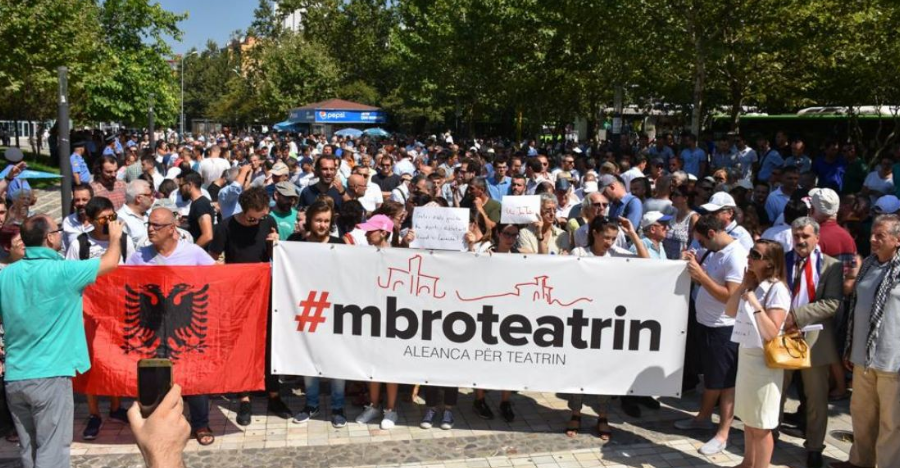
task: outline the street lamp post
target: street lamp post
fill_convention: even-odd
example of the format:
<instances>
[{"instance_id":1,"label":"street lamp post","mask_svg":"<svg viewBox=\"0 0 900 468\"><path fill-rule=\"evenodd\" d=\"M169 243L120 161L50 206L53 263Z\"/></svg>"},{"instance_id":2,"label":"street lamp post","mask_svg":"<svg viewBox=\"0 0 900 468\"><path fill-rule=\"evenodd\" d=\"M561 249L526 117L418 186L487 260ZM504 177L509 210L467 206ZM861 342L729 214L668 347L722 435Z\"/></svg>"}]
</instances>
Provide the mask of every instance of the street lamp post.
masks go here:
<instances>
[{"instance_id":1,"label":"street lamp post","mask_svg":"<svg viewBox=\"0 0 900 468\"><path fill-rule=\"evenodd\" d=\"M181 56L181 119L179 141L184 141L184 127L185 123L184 104L184 61L187 56L198 55L198 52L196 50Z\"/></svg>"}]
</instances>

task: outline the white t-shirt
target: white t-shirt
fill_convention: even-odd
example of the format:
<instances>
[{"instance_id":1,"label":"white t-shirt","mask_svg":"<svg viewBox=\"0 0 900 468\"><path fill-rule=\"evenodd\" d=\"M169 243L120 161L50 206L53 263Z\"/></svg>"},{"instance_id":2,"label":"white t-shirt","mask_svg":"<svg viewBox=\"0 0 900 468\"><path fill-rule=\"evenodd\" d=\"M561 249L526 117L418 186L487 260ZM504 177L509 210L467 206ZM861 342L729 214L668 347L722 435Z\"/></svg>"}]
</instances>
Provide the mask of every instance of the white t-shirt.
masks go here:
<instances>
[{"instance_id":1,"label":"white t-shirt","mask_svg":"<svg viewBox=\"0 0 900 468\"><path fill-rule=\"evenodd\" d=\"M704 259L702 266L711 278L720 285L728 283L741 283L743 279L743 273L747 266L747 257L748 251L737 241L733 241L720 251L711 253ZM725 315L725 303L716 299L703 287L699 287L695 303L698 323L710 327L724 327L733 326L734 319Z\"/></svg>"},{"instance_id":2,"label":"white t-shirt","mask_svg":"<svg viewBox=\"0 0 900 468\"><path fill-rule=\"evenodd\" d=\"M892 174L888 174L887 179L882 179L877 171L873 171L869 173L864 182L864 186L873 191L883 194L894 194L894 184Z\"/></svg>"},{"instance_id":3,"label":"white t-shirt","mask_svg":"<svg viewBox=\"0 0 900 468\"><path fill-rule=\"evenodd\" d=\"M638 255L626 249L613 245L607 251L603 257L613 257L636 258ZM583 247L577 247L571 251L571 256L582 257L587 257L596 256L589 248Z\"/></svg>"},{"instance_id":4,"label":"white t-shirt","mask_svg":"<svg viewBox=\"0 0 900 468\"><path fill-rule=\"evenodd\" d=\"M228 161L220 157L211 157L200 161L199 172L203 180L202 187L206 187L214 181L220 178L225 171L231 168L231 166Z\"/></svg>"},{"instance_id":5,"label":"white t-shirt","mask_svg":"<svg viewBox=\"0 0 900 468\"><path fill-rule=\"evenodd\" d=\"M630 189L631 181L636 178L644 176L643 172L637 167L633 167L621 175L627 192L630 193Z\"/></svg>"},{"instance_id":6,"label":"white t-shirt","mask_svg":"<svg viewBox=\"0 0 900 468\"><path fill-rule=\"evenodd\" d=\"M383 203L383 195L379 186L369 181L365 194L361 198L357 199L362 205L366 212L370 213L376 210L378 206Z\"/></svg>"},{"instance_id":7,"label":"white t-shirt","mask_svg":"<svg viewBox=\"0 0 900 468\"><path fill-rule=\"evenodd\" d=\"M732 341L740 344L744 348L763 348L763 341L756 320L754 308L742 298L739 302L734 331L732 335ZM767 280L760 283L754 293L764 309L782 309L789 312L791 306L791 294L786 285L782 281L772 282Z\"/></svg>"},{"instance_id":8,"label":"white t-shirt","mask_svg":"<svg viewBox=\"0 0 900 468\"><path fill-rule=\"evenodd\" d=\"M100 258L106 252L109 247L109 241L102 241L94 238L89 234L87 236L89 250L88 259ZM70 244L65 255L65 259L80 259L80 244L76 237ZM126 249L125 258L129 258L134 252L134 247L130 239L126 239ZM118 264L125 264L120 255Z\"/></svg>"}]
</instances>

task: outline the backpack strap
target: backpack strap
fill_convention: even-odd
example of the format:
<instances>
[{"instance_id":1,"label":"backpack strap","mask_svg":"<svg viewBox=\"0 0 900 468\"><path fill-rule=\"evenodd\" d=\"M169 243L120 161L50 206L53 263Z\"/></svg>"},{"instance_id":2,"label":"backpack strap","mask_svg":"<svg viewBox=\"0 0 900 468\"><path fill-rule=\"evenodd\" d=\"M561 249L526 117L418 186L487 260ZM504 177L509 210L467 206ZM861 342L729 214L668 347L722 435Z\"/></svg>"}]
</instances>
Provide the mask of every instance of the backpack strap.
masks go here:
<instances>
[{"instance_id":1,"label":"backpack strap","mask_svg":"<svg viewBox=\"0 0 900 468\"><path fill-rule=\"evenodd\" d=\"M88 259L90 254L89 249L89 242L87 233L81 233L77 238L79 246L79 259L84 260Z\"/></svg>"}]
</instances>

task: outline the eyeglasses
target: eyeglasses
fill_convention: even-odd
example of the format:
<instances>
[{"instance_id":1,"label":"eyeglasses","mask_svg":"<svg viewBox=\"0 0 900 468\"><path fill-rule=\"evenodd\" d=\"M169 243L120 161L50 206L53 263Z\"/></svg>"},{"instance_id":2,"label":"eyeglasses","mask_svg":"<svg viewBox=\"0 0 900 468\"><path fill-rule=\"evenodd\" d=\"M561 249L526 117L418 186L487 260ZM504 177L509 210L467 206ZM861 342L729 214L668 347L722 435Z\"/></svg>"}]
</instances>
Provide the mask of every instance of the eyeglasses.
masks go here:
<instances>
[{"instance_id":1,"label":"eyeglasses","mask_svg":"<svg viewBox=\"0 0 900 468\"><path fill-rule=\"evenodd\" d=\"M60 228L48 232L48 235L53 234L60 233L64 230L61 226Z\"/></svg>"},{"instance_id":2,"label":"eyeglasses","mask_svg":"<svg viewBox=\"0 0 900 468\"><path fill-rule=\"evenodd\" d=\"M158 223L148 222L144 224L147 226L148 230L152 229L155 230L161 230L167 227L174 225L174 223Z\"/></svg>"},{"instance_id":3,"label":"eyeglasses","mask_svg":"<svg viewBox=\"0 0 900 468\"><path fill-rule=\"evenodd\" d=\"M116 213L112 213L106 216L97 217L95 220L96 221L101 225L105 225L118 219L118 217Z\"/></svg>"},{"instance_id":4,"label":"eyeglasses","mask_svg":"<svg viewBox=\"0 0 900 468\"><path fill-rule=\"evenodd\" d=\"M752 260L761 260L763 257L762 253L760 252L756 249L751 249L748 254L748 258Z\"/></svg>"},{"instance_id":5,"label":"eyeglasses","mask_svg":"<svg viewBox=\"0 0 900 468\"><path fill-rule=\"evenodd\" d=\"M501 236L508 238L517 238L518 236L518 232L515 233L503 231L499 234L501 234Z\"/></svg>"},{"instance_id":6,"label":"eyeglasses","mask_svg":"<svg viewBox=\"0 0 900 468\"><path fill-rule=\"evenodd\" d=\"M249 223L251 224L255 224L268 218L268 214L263 215L258 218L255 218L245 214L245 220Z\"/></svg>"}]
</instances>

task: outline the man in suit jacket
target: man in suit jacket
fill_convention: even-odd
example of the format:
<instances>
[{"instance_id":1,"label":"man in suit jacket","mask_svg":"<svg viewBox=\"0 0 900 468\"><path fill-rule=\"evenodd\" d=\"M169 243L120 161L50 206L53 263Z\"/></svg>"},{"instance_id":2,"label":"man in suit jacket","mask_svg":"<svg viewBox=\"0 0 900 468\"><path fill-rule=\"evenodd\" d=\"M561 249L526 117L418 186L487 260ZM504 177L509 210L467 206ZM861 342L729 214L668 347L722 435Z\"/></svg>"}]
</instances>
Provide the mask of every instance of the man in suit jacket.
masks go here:
<instances>
[{"instance_id":1,"label":"man in suit jacket","mask_svg":"<svg viewBox=\"0 0 900 468\"><path fill-rule=\"evenodd\" d=\"M834 334L833 318L843 298L843 271L841 262L822 253L818 247L819 233L819 224L811 217L801 217L792 222L791 227L794 244L794 249L786 254L786 274L792 294L792 309L785 322L785 332L801 329L809 325L821 324L824 330L807 332L805 338L811 349L811 368L800 370L805 398L805 430L808 468L818 468L823 466L822 454L827 424L830 365L839 361ZM785 371L785 389L790 384L794 372Z\"/></svg>"}]
</instances>

